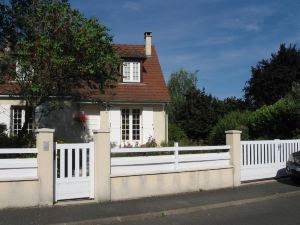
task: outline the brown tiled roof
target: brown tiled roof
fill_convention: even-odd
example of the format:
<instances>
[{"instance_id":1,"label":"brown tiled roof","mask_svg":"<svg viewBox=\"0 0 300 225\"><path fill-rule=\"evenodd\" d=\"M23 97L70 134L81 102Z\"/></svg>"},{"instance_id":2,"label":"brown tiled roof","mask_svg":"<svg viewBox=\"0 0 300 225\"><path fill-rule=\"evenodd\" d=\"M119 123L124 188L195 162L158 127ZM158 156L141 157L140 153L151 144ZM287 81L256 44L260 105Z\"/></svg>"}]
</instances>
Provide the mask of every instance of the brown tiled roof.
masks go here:
<instances>
[{"instance_id":1,"label":"brown tiled roof","mask_svg":"<svg viewBox=\"0 0 300 225\"><path fill-rule=\"evenodd\" d=\"M144 50L144 46L142 45L132 45L120 44L116 44L112 46L114 47L114 48L118 53L121 57L126 58L146 58L145 52Z\"/></svg>"},{"instance_id":2,"label":"brown tiled roof","mask_svg":"<svg viewBox=\"0 0 300 225\"><path fill-rule=\"evenodd\" d=\"M118 83L115 88L111 89L105 91L105 94L99 94L99 90L86 88L80 89L80 92L85 95L89 95L91 99L95 98L107 101L134 102L168 102L170 99L166 85L160 65L158 57L154 46L152 46L152 57L146 57L144 51L144 45L113 45L122 58L143 58L141 79L141 83ZM0 84L0 95L6 94L10 94L17 90L16 83Z\"/></svg>"}]
</instances>

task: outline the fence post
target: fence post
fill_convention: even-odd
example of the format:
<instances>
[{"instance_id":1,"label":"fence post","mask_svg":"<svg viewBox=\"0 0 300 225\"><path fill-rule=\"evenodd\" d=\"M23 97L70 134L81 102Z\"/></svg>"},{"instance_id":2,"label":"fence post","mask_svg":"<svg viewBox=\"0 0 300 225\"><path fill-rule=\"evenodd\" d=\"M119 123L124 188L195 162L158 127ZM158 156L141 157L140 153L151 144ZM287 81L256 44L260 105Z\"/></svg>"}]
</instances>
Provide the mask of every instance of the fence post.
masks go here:
<instances>
[{"instance_id":1,"label":"fence post","mask_svg":"<svg viewBox=\"0 0 300 225\"><path fill-rule=\"evenodd\" d=\"M241 183L241 133L243 132L235 130L230 130L225 132L226 136L226 145L230 145L230 161L234 168L233 169L233 185L235 186L239 186Z\"/></svg>"},{"instance_id":2,"label":"fence post","mask_svg":"<svg viewBox=\"0 0 300 225\"><path fill-rule=\"evenodd\" d=\"M54 173L54 152L53 143L54 129L43 128L36 131L36 146L38 150L37 160L38 162L38 167L39 189L39 197L40 205L53 205L54 199L54 178L55 180Z\"/></svg>"},{"instance_id":3,"label":"fence post","mask_svg":"<svg viewBox=\"0 0 300 225\"><path fill-rule=\"evenodd\" d=\"M107 129L102 129L98 130L93 130L94 136L94 153L95 151L94 160L94 173L95 195L95 199L97 202L101 202L110 201L111 199L111 181L110 177L111 173L111 167L110 144L110 131Z\"/></svg>"},{"instance_id":4,"label":"fence post","mask_svg":"<svg viewBox=\"0 0 300 225\"><path fill-rule=\"evenodd\" d=\"M174 142L174 149L175 163L175 171L177 171L178 167L178 159L179 155L178 148L178 142Z\"/></svg>"}]
</instances>

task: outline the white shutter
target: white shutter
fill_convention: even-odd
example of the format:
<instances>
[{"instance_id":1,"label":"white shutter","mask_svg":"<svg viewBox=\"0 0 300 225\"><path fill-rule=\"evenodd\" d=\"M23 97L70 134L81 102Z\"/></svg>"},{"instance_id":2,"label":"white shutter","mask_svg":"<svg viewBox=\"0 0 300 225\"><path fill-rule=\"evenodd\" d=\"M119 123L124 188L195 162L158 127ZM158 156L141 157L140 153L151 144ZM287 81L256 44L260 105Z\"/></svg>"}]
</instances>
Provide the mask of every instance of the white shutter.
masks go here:
<instances>
[{"instance_id":1,"label":"white shutter","mask_svg":"<svg viewBox=\"0 0 300 225\"><path fill-rule=\"evenodd\" d=\"M121 129L120 131L121 123L121 115L120 108L116 107L110 109L109 113L110 129L110 141L113 147L114 146L118 146L120 145L121 135Z\"/></svg>"},{"instance_id":2,"label":"white shutter","mask_svg":"<svg viewBox=\"0 0 300 225\"><path fill-rule=\"evenodd\" d=\"M0 124L5 124L7 129L8 134L10 131L11 115L10 109L11 105L0 105Z\"/></svg>"},{"instance_id":3,"label":"white shutter","mask_svg":"<svg viewBox=\"0 0 300 225\"><path fill-rule=\"evenodd\" d=\"M97 130L100 129L100 113L98 110L98 113L92 114L88 114L87 117L87 123L90 137L91 136L93 136L93 130Z\"/></svg>"},{"instance_id":4,"label":"white shutter","mask_svg":"<svg viewBox=\"0 0 300 225\"><path fill-rule=\"evenodd\" d=\"M148 140L150 136L154 138L153 135L153 107L143 107L142 116L142 124L143 144L145 144Z\"/></svg>"}]
</instances>

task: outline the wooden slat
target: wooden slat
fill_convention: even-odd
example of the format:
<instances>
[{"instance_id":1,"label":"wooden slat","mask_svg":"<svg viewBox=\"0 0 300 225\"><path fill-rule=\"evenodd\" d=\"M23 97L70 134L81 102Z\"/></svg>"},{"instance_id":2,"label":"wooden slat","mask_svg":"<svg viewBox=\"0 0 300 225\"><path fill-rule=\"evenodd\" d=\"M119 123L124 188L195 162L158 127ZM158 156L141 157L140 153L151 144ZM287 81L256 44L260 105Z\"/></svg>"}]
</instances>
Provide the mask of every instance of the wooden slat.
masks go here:
<instances>
[{"instance_id":1,"label":"wooden slat","mask_svg":"<svg viewBox=\"0 0 300 225\"><path fill-rule=\"evenodd\" d=\"M65 149L61 148L60 149L60 178L64 178L65 176L65 156L64 158L65 154Z\"/></svg>"},{"instance_id":2,"label":"wooden slat","mask_svg":"<svg viewBox=\"0 0 300 225\"><path fill-rule=\"evenodd\" d=\"M71 178L72 176L72 148L70 148L67 150L68 154L68 158L67 162L68 170L68 178Z\"/></svg>"},{"instance_id":3,"label":"wooden slat","mask_svg":"<svg viewBox=\"0 0 300 225\"><path fill-rule=\"evenodd\" d=\"M75 148L75 177L79 177L79 148Z\"/></svg>"},{"instance_id":4,"label":"wooden slat","mask_svg":"<svg viewBox=\"0 0 300 225\"><path fill-rule=\"evenodd\" d=\"M16 154L29 153L27 154L32 153L38 153L38 152L37 148L0 148L0 155L3 154Z\"/></svg>"},{"instance_id":5,"label":"wooden slat","mask_svg":"<svg viewBox=\"0 0 300 225\"><path fill-rule=\"evenodd\" d=\"M87 154L86 155L87 151L87 148L83 148L82 151L83 151L82 154L82 177L86 177L86 168L87 164L86 162L87 158L86 160Z\"/></svg>"},{"instance_id":6,"label":"wooden slat","mask_svg":"<svg viewBox=\"0 0 300 225\"><path fill-rule=\"evenodd\" d=\"M13 169L30 168L36 168L38 167L37 163L37 159L35 158L26 158L22 159L0 159L0 169Z\"/></svg>"},{"instance_id":7,"label":"wooden slat","mask_svg":"<svg viewBox=\"0 0 300 225\"><path fill-rule=\"evenodd\" d=\"M172 147L163 147L161 148L115 148L111 149L111 153L132 153L143 152L141 153L148 152L174 152L176 148ZM200 151L219 150L229 150L231 146L227 145L223 145L221 146L200 146L194 147L196 146L184 147L178 147L178 150L181 151Z\"/></svg>"}]
</instances>

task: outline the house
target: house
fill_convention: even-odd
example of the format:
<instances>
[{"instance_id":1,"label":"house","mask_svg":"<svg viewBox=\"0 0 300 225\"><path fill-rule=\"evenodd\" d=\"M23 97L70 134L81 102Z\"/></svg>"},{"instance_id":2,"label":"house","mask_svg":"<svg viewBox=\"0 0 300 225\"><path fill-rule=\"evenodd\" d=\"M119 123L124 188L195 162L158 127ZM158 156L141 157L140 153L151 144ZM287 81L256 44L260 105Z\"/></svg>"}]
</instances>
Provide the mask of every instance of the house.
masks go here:
<instances>
[{"instance_id":1,"label":"house","mask_svg":"<svg viewBox=\"0 0 300 225\"><path fill-rule=\"evenodd\" d=\"M106 129L110 129L111 135L111 142L113 146L133 146L145 144L149 139L154 138L159 145L162 141L167 141L168 119L166 111L166 106L169 101L169 96L155 47L151 44L152 32L145 32L144 37L145 41L145 45L134 45L116 44L114 47L123 60L121 71L123 75L122 81L117 84L115 88L108 91L103 94L96 92L88 93L94 97L103 100L104 104L99 105L94 102L87 101L76 104L67 105L61 110L52 113L43 119L38 121L38 127L47 127L56 129L56 136L58 140L62 140L68 142L73 142L86 141L92 139L92 130L101 128ZM24 117L25 113L22 100L7 93L5 86L12 84L2 84L0 87L0 122L5 124L10 135L16 134L21 128L24 121ZM28 131L31 131L32 127L29 124Z\"/></svg>"}]
</instances>

